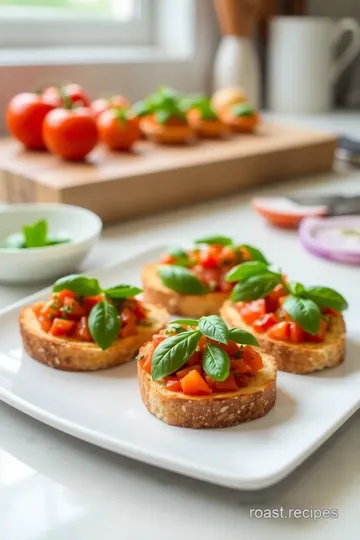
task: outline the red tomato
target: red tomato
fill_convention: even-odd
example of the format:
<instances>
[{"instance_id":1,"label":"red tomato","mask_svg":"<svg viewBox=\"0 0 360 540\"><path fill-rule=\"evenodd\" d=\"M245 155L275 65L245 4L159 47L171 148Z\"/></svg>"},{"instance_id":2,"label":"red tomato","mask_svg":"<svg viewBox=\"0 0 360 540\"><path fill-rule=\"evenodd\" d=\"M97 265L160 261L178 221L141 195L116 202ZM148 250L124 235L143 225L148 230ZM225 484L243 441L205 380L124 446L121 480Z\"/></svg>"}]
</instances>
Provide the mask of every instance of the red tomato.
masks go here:
<instances>
[{"instance_id":1,"label":"red tomato","mask_svg":"<svg viewBox=\"0 0 360 540\"><path fill-rule=\"evenodd\" d=\"M163 341L168 337L165 335L156 335L154 336L153 337L153 343L155 349L162 341Z\"/></svg>"},{"instance_id":2,"label":"red tomato","mask_svg":"<svg viewBox=\"0 0 360 540\"><path fill-rule=\"evenodd\" d=\"M194 395L205 395L213 393L211 389L207 384L202 376L196 369L191 369L193 370L189 372L180 380L182 389L185 394Z\"/></svg>"},{"instance_id":3,"label":"red tomato","mask_svg":"<svg viewBox=\"0 0 360 540\"><path fill-rule=\"evenodd\" d=\"M32 309L37 318L39 317L44 306L44 302L38 302L32 306Z\"/></svg>"},{"instance_id":4,"label":"red tomato","mask_svg":"<svg viewBox=\"0 0 360 540\"><path fill-rule=\"evenodd\" d=\"M83 316L77 323L73 332L72 335L73 338L78 340L81 341L89 342L93 341L93 340L89 331L88 326L88 320L86 316Z\"/></svg>"},{"instance_id":5,"label":"red tomato","mask_svg":"<svg viewBox=\"0 0 360 540\"><path fill-rule=\"evenodd\" d=\"M294 322L290 322L290 341L293 343L300 343L304 342L306 338L306 334L305 332L300 325Z\"/></svg>"},{"instance_id":6,"label":"red tomato","mask_svg":"<svg viewBox=\"0 0 360 540\"><path fill-rule=\"evenodd\" d=\"M230 373L228 377L225 381L219 382L217 381L215 384L215 388L217 392L231 392L236 391L238 390L238 386L237 384L233 373Z\"/></svg>"},{"instance_id":7,"label":"red tomato","mask_svg":"<svg viewBox=\"0 0 360 540\"><path fill-rule=\"evenodd\" d=\"M325 340L327 328L327 324L325 320L321 318L320 323L320 325L318 333L314 336L310 334L305 335L309 341L317 343L323 342Z\"/></svg>"},{"instance_id":8,"label":"red tomato","mask_svg":"<svg viewBox=\"0 0 360 540\"><path fill-rule=\"evenodd\" d=\"M275 324L278 322L277 318L274 313L268 313L255 321L254 322L252 326L258 332L265 332Z\"/></svg>"},{"instance_id":9,"label":"red tomato","mask_svg":"<svg viewBox=\"0 0 360 540\"><path fill-rule=\"evenodd\" d=\"M64 303L63 302L66 297L71 298L75 298L77 295L73 292L69 290L65 289L64 289L56 293L52 296L56 299L58 299L60 303Z\"/></svg>"},{"instance_id":10,"label":"red tomato","mask_svg":"<svg viewBox=\"0 0 360 540\"><path fill-rule=\"evenodd\" d=\"M132 146L141 138L141 134L138 122L128 117L124 111L120 109L107 109L97 118L97 125L100 139L106 146L112 150L127 151L131 150Z\"/></svg>"},{"instance_id":11,"label":"red tomato","mask_svg":"<svg viewBox=\"0 0 360 540\"><path fill-rule=\"evenodd\" d=\"M100 98L95 100L91 103L91 107L97 119L103 111L110 109L117 108L129 109L132 106L129 100L123 96L119 95L114 95L108 99Z\"/></svg>"},{"instance_id":12,"label":"red tomato","mask_svg":"<svg viewBox=\"0 0 360 540\"><path fill-rule=\"evenodd\" d=\"M252 325L256 320L262 317L266 314L266 308L265 299L260 299L245 303L240 309L240 313L242 318L246 324Z\"/></svg>"},{"instance_id":13,"label":"red tomato","mask_svg":"<svg viewBox=\"0 0 360 540\"><path fill-rule=\"evenodd\" d=\"M268 336L273 339L278 340L285 341L289 341L290 337L290 323L286 321L285 321L277 323L268 330Z\"/></svg>"},{"instance_id":14,"label":"red tomato","mask_svg":"<svg viewBox=\"0 0 360 540\"><path fill-rule=\"evenodd\" d=\"M163 254L160 260L160 264L164 264L173 265L175 264L176 259L170 255L166 253L164 254Z\"/></svg>"},{"instance_id":15,"label":"red tomato","mask_svg":"<svg viewBox=\"0 0 360 540\"><path fill-rule=\"evenodd\" d=\"M78 108L70 109L59 108L52 111L47 115L43 125L43 135L46 146L52 153L61 157L66 160L71 160L75 161L82 160L96 145L98 137L96 122L92 112L89 108L79 107Z\"/></svg>"},{"instance_id":16,"label":"red tomato","mask_svg":"<svg viewBox=\"0 0 360 540\"><path fill-rule=\"evenodd\" d=\"M205 267L200 265L196 265L193 269L194 274L206 285L210 287L211 290L215 291L219 287L220 277L220 269L216 267L211 268L209 267Z\"/></svg>"},{"instance_id":17,"label":"red tomato","mask_svg":"<svg viewBox=\"0 0 360 540\"><path fill-rule=\"evenodd\" d=\"M104 298L103 294L100 294L96 296L88 297L84 298L84 305L88 313L89 312L90 312L93 307L98 303L102 301Z\"/></svg>"},{"instance_id":18,"label":"red tomato","mask_svg":"<svg viewBox=\"0 0 360 540\"><path fill-rule=\"evenodd\" d=\"M270 313L274 312L278 309L279 305L279 298L283 297L286 293L284 286L282 284L278 284L273 290L266 298L266 311Z\"/></svg>"},{"instance_id":19,"label":"red tomato","mask_svg":"<svg viewBox=\"0 0 360 540\"><path fill-rule=\"evenodd\" d=\"M42 330L47 333L50 329L52 325L52 320L46 317L47 316L40 315L38 318L39 323Z\"/></svg>"},{"instance_id":20,"label":"red tomato","mask_svg":"<svg viewBox=\"0 0 360 540\"><path fill-rule=\"evenodd\" d=\"M48 103L57 108L70 106L73 105L83 106L87 107L90 106L90 100L88 96L80 85L74 83L70 83L60 87L49 87L44 90L42 94L42 98L44 102Z\"/></svg>"},{"instance_id":21,"label":"red tomato","mask_svg":"<svg viewBox=\"0 0 360 540\"><path fill-rule=\"evenodd\" d=\"M243 347L241 352L243 361L252 369L253 373L255 373L261 369L263 368L263 363L262 358L259 352L255 351L251 346L247 345Z\"/></svg>"},{"instance_id":22,"label":"red tomato","mask_svg":"<svg viewBox=\"0 0 360 540\"><path fill-rule=\"evenodd\" d=\"M63 316L71 320L75 320L76 321L81 319L85 314L85 309L74 297L66 296L63 301L63 309L61 309Z\"/></svg>"},{"instance_id":23,"label":"red tomato","mask_svg":"<svg viewBox=\"0 0 360 540\"><path fill-rule=\"evenodd\" d=\"M76 323L73 321L56 318L53 321L53 322L49 331L53 336L66 336L70 334L74 327Z\"/></svg>"},{"instance_id":24,"label":"red tomato","mask_svg":"<svg viewBox=\"0 0 360 540\"><path fill-rule=\"evenodd\" d=\"M44 102L41 97L33 93L22 93L13 97L8 104L6 111L6 118L7 126L11 134L23 144L27 149L40 150L45 148L42 130L45 117L54 107L49 104Z\"/></svg>"},{"instance_id":25,"label":"red tomato","mask_svg":"<svg viewBox=\"0 0 360 540\"><path fill-rule=\"evenodd\" d=\"M166 383L166 389L169 390L177 392L181 392L182 390L181 384L179 380L180 379L169 377L168 376Z\"/></svg>"},{"instance_id":26,"label":"red tomato","mask_svg":"<svg viewBox=\"0 0 360 540\"><path fill-rule=\"evenodd\" d=\"M216 343L216 345L223 349L231 357L233 357L239 354L240 350L238 345L234 342L233 341L229 341L228 344L226 344Z\"/></svg>"}]
</instances>

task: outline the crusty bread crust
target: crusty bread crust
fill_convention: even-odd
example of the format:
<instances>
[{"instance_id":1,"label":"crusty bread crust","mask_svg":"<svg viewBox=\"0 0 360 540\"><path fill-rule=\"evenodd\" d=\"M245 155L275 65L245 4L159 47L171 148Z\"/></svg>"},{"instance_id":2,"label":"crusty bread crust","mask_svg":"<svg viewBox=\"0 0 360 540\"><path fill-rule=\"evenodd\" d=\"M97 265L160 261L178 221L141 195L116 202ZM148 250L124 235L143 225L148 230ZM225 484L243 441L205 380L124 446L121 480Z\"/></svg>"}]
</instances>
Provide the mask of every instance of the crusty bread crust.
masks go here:
<instances>
[{"instance_id":1,"label":"crusty bread crust","mask_svg":"<svg viewBox=\"0 0 360 540\"><path fill-rule=\"evenodd\" d=\"M250 331L257 339L263 351L273 356L276 360L279 370L299 374L304 374L321 370L327 367L335 367L343 361L345 356L346 342L346 331L343 316L331 317L329 330L323 343L307 343L295 344L271 339L265 334L255 332L253 328L245 323L242 319L240 314L234 307L229 299L224 304L220 311L220 315L230 327L235 327Z\"/></svg>"},{"instance_id":2,"label":"crusty bread crust","mask_svg":"<svg viewBox=\"0 0 360 540\"><path fill-rule=\"evenodd\" d=\"M220 308L229 295L221 292L208 293L203 295L182 295L170 289L163 284L157 272L159 265L155 263L144 266L142 270L143 297L144 301L152 304L164 306L170 314L175 314L190 317L198 318L202 316L210 315L219 313Z\"/></svg>"},{"instance_id":3,"label":"crusty bread crust","mask_svg":"<svg viewBox=\"0 0 360 540\"><path fill-rule=\"evenodd\" d=\"M264 367L256 376L251 379L248 387L240 389L236 392L210 395L211 396L191 396L167 390L162 381L153 381L151 377L142 367L138 361L138 378L142 400L149 412L167 424L175 426L198 429L207 428L223 428L250 421L263 416L268 413L275 403L276 397L276 376L277 372L276 363L272 357L262 354ZM150 343L141 348L140 354L146 354Z\"/></svg>"},{"instance_id":4,"label":"crusty bread crust","mask_svg":"<svg viewBox=\"0 0 360 540\"><path fill-rule=\"evenodd\" d=\"M68 371L91 371L108 368L127 362L132 359L142 345L148 341L152 336L165 327L168 321L168 314L164 309L152 306L145 306L150 310L148 315L151 325L146 326L138 325L138 334L126 338L117 340L111 347L103 351L94 343L83 342L70 338L55 337L43 331L31 307L24 307L19 318L21 334L25 350L34 359L53 368Z\"/></svg>"}]
</instances>

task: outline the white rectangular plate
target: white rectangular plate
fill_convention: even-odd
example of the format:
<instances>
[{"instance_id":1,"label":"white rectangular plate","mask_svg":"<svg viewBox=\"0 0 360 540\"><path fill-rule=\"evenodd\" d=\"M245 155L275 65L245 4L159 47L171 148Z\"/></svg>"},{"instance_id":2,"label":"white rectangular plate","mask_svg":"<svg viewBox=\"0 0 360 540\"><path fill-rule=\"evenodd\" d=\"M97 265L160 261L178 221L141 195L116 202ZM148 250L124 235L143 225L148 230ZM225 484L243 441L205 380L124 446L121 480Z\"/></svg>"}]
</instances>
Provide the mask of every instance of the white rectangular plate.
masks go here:
<instances>
[{"instance_id":1,"label":"white rectangular plate","mask_svg":"<svg viewBox=\"0 0 360 540\"><path fill-rule=\"evenodd\" d=\"M17 409L53 427L79 438L112 451L162 468L217 484L240 489L256 490L270 485L282 479L298 466L356 411L360 404L360 371L359 367L360 337L359 324L351 314L347 320L349 334L347 359L340 367L314 375L302 376L279 373L277 403L265 418L227 429L199 431L168 426L149 414L143 405L138 390L135 361L115 369L91 373L68 373L54 370L34 361L23 351L18 328L18 314L20 307L46 297L49 291L42 291L1 312L0 317L0 398ZM141 265L157 259L163 249L157 248L110 268L93 273L106 285L122 282L136 283L139 279Z\"/></svg>"}]
</instances>

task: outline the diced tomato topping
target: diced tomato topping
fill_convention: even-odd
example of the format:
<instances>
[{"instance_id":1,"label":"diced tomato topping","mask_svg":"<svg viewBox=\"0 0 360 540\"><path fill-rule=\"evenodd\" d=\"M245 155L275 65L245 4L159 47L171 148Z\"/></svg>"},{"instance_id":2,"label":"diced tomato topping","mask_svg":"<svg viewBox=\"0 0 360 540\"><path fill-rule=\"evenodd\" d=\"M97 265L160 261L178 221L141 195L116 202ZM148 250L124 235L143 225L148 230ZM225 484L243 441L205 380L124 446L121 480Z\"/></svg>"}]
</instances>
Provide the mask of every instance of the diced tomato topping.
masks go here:
<instances>
[{"instance_id":1,"label":"diced tomato topping","mask_svg":"<svg viewBox=\"0 0 360 540\"><path fill-rule=\"evenodd\" d=\"M141 359L142 364L142 368L148 373L151 374L152 364L152 354L149 354L149 355L142 360Z\"/></svg>"},{"instance_id":2,"label":"diced tomato topping","mask_svg":"<svg viewBox=\"0 0 360 540\"><path fill-rule=\"evenodd\" d=\"M60 305L58 301L54 299L52 299L45 303L43 307L40 311L39 317L40 316L42 316L47 318L51 320L55 318L56 317L60 317L61 315L60 309Z\"/></svg>"},{"instance_id":3,"label":"diced tomato topping","mask_svg":"<svg viewBox=\"0 0 360 540\"><path fill-rule=\"evenodd\" d=\"M93 341L90 333L88 327L88 318L84 315L76 324L76 325L72 333L72 337L77 340L82 341L89 342Z\"/></svg>"},{"instance_id":4,"label":"diced tomato topping","mask_svg":"<svg viewBox=\"0 0 360 540\"><path fill-rule=\"evenodd\" d=\"M51 320L45 316L41 315L38 318L39 323L41 328L44 332L49 332L50 329L52 325L52 320Z\"/></svg>"},{"instance_id":5,"label":"diced tomato topping","mask_svg":"<svg viewBox=\"0 0 360 540\"><path fill-rule=\"evenodd\" d=\"M75 298L77 296L75 293L69 290L65 289L64 289L62 290L54 295L55 296L53 297L58 299L60 303L63 303L65 297Z\"/></svg>"},{"instance_id":6,"label":"diced tomato topping","mask_svg":"<svg viewBox=\"0 0 360 540\"><path fill-rule=\"evenodd\" d=\"M245 374L240 374L236 371L234 371L234 374L235 378L238 388L248 387L248 376Z\"/></svg>"},{"instance_id":7,"label":"diced tomato topping","mask_svg":"<svg viewBox=\"0 0 360 540\"><path fill-rule=\"evenodd\" d=\"M195 395L207 395L213 392L204 379L196 369L194 369L187 373L181 380L181 387L184 393L184 394Z\"/></svg>"},{"instance_id":8,"label":"diced tomato topping","mask_svg":"<svg viewBox=\"0 0 360 540\"><path fill-rule=\"evenodd\" d=\"M222 251L220 257L221 263L227 265L235 265L237 261L236 259L237 257L235 250L235 249L229 246L225 246Z\"/></svg>"},{"instance_id":9,"label":"diced tomato topping","mask_svg":"<svg viewBox=\"0 0 360 540\"><path fill-rule=\"evenodd\" d=\"M80 320L80 318L84 316L86 312L84 307L74 297L66 296L63 300L63 305L60 309L63 317L72 320Z\"/></svg>"},{"instance_id":10,"label":"diced tomato topping","mask_svg":"<svg viewBox=\"0 0 360 540\"><path fill-rule=\"evenodd\" d=\"M166 383L166 389L177 392L181 392L182 390L181 384L180 380L176 378L172 378L168 377Z\"/></svg>"},{"instance_id":11,"label":"diced tomato topping","mask_svg":"<svg viewBox=\"0 0 360 540\"><path fill-rule=\"evenodd\" d=\"M37 318L38 317L39 317L42 310L44 306L44 302L38 302L32 306L32 309Z\"/></svg>"},{"instance_id":12,"label":"diced tomato topping","mask_svg":"<svg viewBox=\"0 0 360 540\"><path fill-rule=\"evenodd\" d=\"M334 316L340 316L341 314L341 312L333 309L331 308L322 308L322 312L325 314L328 314Z\"/></svg>"},{"instance_id":13,"label":"diced tomato topping","mask_svg":"<svg viewBox=\"0 0 360 540\"><path fill-rule=\"evenodd\" d=\"M266 304L266 310L268 313L272 313L276 311L276 310L279 306L279 298L283 297L286 293L284 286L282 284L278 284L269 295L265 298Z\"/></svg>"},{"instance_id":14,"label":"diced tomato topping","mask_svg":"<svg viewBox=\"0 0 360 540\"><path fill-rule=\"evenodd\" d=\"M165 335L158 334L153 336L153 343L155 349L162 341L163 341L168 337Z\"/></svg>"},{"instance_id":15,"label":"diced tomato topping","mask_svg":"<svg viewBox=\"0 0 360 540\"><path fill-rule=\"evenodd\" d=\"M289 341L290 335L290 323L286 321L283 321L278 323L271 327L268 331L268 336L272 339L284 341Z\"/></svg>"},{"instance_id":16,"label":"diced tomato topping","mask_svg":"<svg viewBox=\"0 0 360 540\"><path fill-rule=\"evenodd\" d=\"M220 382L216 381L215 385L217 393L218 392L231 392L236 391L238 390L238 386L237 384L233 373L230 373L228 377L225 381Z\"/></svg>"},{"instance_id":17,"label":"diced tomato topping","mask_svg":"<svg viewBox=\"0 0 360 540\"><path fill-rule=\"evenodd\" d=\"M179 379L181 379L187 375L187 374L193 370L195 370L199 372L200 374L202 373L202 369L201 365L189 365L191 366L186 366L177 372L176 375Z\"/></svg>"},{"instance_id":18,"label":"diced tomato topping","mask_svg":"<svg viewBox=\"0 0 360 540\"><path fill-rule=\"evenodd\" d=\"M231 369L239 374L253 373L252 372L252 368L248 365L247 365L243 359L231 359L230 361Z\"/></svg>"},{"instance_id":19,"label":"diced tomato topping","mask_svg":"<svg viewBox=\"0 0 360 540\"><path fill-rule=\"evenodd\" d=\"M120 317L121 315L121 322L120 337L123 338L128 337L135 334L136 332L136 328L137 320L135 315L129 308L125 307L122 311Z\"/></svg>"},{"instance_id":20,"label":"diced tomato topping","mask_svg":"<svg viewBox=\"0 0 360 540\"><path fill-rule=\"evenodd\" d=\"M206 344L206 340L207 341L205 336L203 335L202 335L199 341L199 350L202 352L205 348Z\"/></svg>"},{"instance_id":21,"label":"diced tomato topping","mask_svg":"<svg viewBox=\"0 0 360 540\"><path fill-rule=\"evenodd\" d=\"M300 343L305 341L305 332L300 325L295 322L290 322L290 342L295 343Z\"/></svg>"},{"instance_id":22,"label":"diced tomato topping","mask_svg":"<svg viewBox=\"0 0 360 540\"><path fill-rule=\"evenodd\" d=\"M207 384L212 391L216 391L216 381L209 376L207 375L205 375L205 380Z\"/></svg>"},{"instance_id":23,"label":"diced tomato topping","mask_svg":"<svg viewBox=\"0 0 360 540\"><path fill-rule=\"evenodd\" d=\"M104 297L102 294L100 294L96 296L88 297L84 298L84 305L88 313L89 313L94 306L105 298Z\"/></svg>"},{"instance_id":24,"label":"diced tomato topping","mask_svg":"<svg viewBox=\"0 0 360 540\"><path fill-rule=\"evenodd\" d=\"M263 363L262 359L261 354L253 349L253 347L246 345L247 346L243 347L241 352L243 361L252 369L253 373L257 372L263 368Z\"/></svg>"},{"instance_id":25,"label":"diced tomato topping","mask_svg":"<svg viewBox=\"0 0 360 540\"><path fill-rule=\"evenodd\" d=\"M233 287L233 284L229 282L227 282L225 278L227 271L227 269L222 275L220 278L219 288L221 292L226 293L230 293Z\"/></svg>"},{"instance_id":26,"label":"diced tomato topping","mask_svg":"<svg viewBox=\"0 0 360 540\"><path fill-rule=\"evenodd\" d=\"M239 347L235 342L231 341L230 341L226 344L224 344L216 343L216 345L223 349L230 357L234 356L239 355L240 351Z\"/></svg>"},{"instance_id":27,"label":"diced tomato topping","mask_svg":"<svg viewBox=\"0 0 360 540\"><path fill-rule=\"evenodd\" d=\"M310 334L306 334L309 341L317 343L323 342L325 340L327 328L327 324L325 320L321 318L320 323L320 325L318 333L314 336Z\"/></svg>"},{"instance_id":28,"label":"diced tomato topping","mask_svg":"<svg viewBox=\"0 0 360 540\"><path fill-rule=\"evenodd\" d=\"M76 324L75 321L72 321L63 319L55 318L53 322L49 331L53 336L68 336L71 332Z\"/></svg>"},{"instance_id":29,"label":"diced tomato topping","mask_svg":"<svg viewBox=\"0 0 360 540\"><path fill-rule=\"evenodd\" d=\"M274 313L267 313L262 317L254 322L252 326L256 331L261 333L266 331L278 322L278 321Z\"/></svg>"},{"instance_id":30,"label":"diced tomato topping","mask_svg":"<svg viewBox=\"0 0 360 540\"><path fill-rule=\"evenodd\" d=\"M266 314L266 308L265 299L261 299L253 301L244 304L240 311L241 316L245 323L251 325L258 319L262 317Z\"/></svg>"},{"instance_id":31,"label":"diced tomato topping","mask_svg":"<svg viewBox=\"0 0 360 540\"><path fill-rule=\"evenodd\" d=\"M130 308L136 317L136 318L141 320L146 318L146 312L144 306L142 302L136 299L132 299Z\"/></svg>"},{"instance_id":32,"label":"diced tomato topping","mask_svg":"<svg viewBox=\"0 0 360 540\"><path fill-rule=\"evenodd\" d=\"M202 355L200 352L196 352L187 360L187 364L190 366L194 366L198 364L201 364L202 360Z\"/></svg>"}]
</instances>

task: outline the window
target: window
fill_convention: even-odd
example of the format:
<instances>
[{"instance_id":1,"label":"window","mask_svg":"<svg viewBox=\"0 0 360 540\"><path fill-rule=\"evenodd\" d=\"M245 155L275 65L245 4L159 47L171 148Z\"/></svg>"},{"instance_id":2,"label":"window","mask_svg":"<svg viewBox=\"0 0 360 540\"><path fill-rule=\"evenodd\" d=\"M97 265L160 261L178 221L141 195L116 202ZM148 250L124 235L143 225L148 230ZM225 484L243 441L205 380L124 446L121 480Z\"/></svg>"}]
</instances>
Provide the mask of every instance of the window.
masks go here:
<instances>
[{"instance_id":1,"label":"window","mask_svg":"<svg viewBox=\"0 0 360 540\"><path fill-rule=\"evenodd\" d=\"M152 13L155 8L155 0L0 0L0 45L11 47L25 47L89 45L151 45L151 29Z\"/></svg>"}]
</instances>

